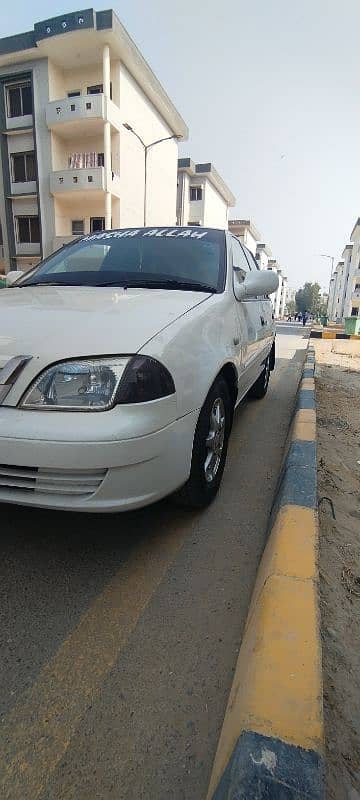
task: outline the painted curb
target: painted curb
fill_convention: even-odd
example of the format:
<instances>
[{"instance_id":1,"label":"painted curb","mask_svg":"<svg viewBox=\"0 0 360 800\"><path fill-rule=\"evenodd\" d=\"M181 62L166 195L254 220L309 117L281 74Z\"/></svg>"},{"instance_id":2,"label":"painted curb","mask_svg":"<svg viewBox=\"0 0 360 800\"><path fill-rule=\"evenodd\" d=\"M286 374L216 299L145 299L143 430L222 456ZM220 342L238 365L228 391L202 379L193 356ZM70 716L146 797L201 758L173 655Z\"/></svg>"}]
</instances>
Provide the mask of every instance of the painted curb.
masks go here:
<instances>
[{"instance_id":1,"label":"painted curb","mask_svg":"<svg viewBox=\"0 0 360 800\"><path fill-rule=\"evenodd\" d=\"M360 335L356 334L337 333L334 331L322 331L312 330L310 333L310 338L334 339L349 340L360 340Z\"/></svg>"},{"instance_id":2,"label":"painted curb","mask_svg":"<svg viewBox=\"0 0 360 800\"><path fill-rule=\"evenodd\" d=\"M309 345L304 364L269 526L269 537L259 566L208 791L207 800L323 800L323 742L322 673L318 589L318 527L317 504L315 371L314 348Z\"/></svg>"}]
</instances>

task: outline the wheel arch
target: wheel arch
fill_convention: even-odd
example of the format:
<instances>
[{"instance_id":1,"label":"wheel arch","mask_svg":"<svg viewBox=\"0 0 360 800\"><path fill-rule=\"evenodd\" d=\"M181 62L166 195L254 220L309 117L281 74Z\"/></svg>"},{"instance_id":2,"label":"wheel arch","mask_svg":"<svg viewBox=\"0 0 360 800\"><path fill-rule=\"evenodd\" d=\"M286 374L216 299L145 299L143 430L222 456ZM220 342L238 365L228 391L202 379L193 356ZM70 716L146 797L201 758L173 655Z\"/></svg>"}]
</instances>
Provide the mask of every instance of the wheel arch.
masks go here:
<instances>
[{"instance_id":1,"label":"wheel arch","mask_svg":"<svg viewBox=\"0 0 360 800\"><path fill-rule=\"evenodd\" d=\"M275 366L276 349L275 348L275 338L274 338L271 349L270 354L270 371L273 371Z\"/></svg>"},{"instance_id":2,"label":"wheel arch","mask_svg":"<svg viewBox=\"0 0 360 800\"><path fill-rule=\"evenodd\" d=\"M217 376L215 380L216 380L220 377L224 378L227 384L229 391L232 403L233 411L235 408L238 392L238 382L237 373L234 363L229 362L224 364Z\"/></svg>"}]
</instances>

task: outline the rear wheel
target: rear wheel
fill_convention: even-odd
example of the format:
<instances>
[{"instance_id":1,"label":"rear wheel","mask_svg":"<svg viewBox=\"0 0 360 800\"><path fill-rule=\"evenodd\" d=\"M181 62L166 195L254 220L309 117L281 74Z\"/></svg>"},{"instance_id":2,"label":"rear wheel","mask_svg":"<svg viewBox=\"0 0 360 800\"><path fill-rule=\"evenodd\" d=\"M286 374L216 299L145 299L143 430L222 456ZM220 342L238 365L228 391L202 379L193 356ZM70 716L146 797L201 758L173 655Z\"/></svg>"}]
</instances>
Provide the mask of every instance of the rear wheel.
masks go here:
<instances>
[{"instance_id":1,"label":"rear wheel","mask_svg":"<svg viewBox=\"0 0 360 800\"><path fill-rule=\"evenodd\" d=\"M271 366L271 354L269 354L265 362L264 361L263 369L260 375L248 392L248 397L256 399L260 399L266 395L268 388Z\"/></svg>"},{"instance_id":2,"label":"rear wheel","mask_svg":"<svg viewBox=\"0 0 360 800\"><path fill-rule=\"evenodd\" d=\"M229 436L231 428L233 410L228 387L226 381L222 378L218 378L210 390L199 416L194 438L190 477L184 487L176 493L175 498L179 504L192 508L201 508L207 506L215 497L219 488L225 466Z\"/></svg>"}]
</instances>

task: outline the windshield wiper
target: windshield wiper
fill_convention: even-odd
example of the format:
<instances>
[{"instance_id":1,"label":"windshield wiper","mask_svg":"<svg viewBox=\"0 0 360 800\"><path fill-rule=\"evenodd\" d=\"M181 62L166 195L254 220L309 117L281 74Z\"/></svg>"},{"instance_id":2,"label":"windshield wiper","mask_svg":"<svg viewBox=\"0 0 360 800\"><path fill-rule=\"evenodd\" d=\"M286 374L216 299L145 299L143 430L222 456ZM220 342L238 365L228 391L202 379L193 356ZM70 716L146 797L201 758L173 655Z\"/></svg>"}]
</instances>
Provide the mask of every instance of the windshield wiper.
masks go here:
<instances>
[{"instance_id":1,"label":"windshield wiper","mask_svg":"<svg viewBox=\"0 0 360 800\"><path fill-rule=\"evenodd\" d=\"M208 285L194 282L182 281L174 279L161 280L147 280L145 279L141 281L133 281L135 280L126 281L122 284L120 280L98 284L95 286L102 287L117 287L126 289L127 288L147 288L170 289L178 289L192 291L199 291L203 292L216 293L216 288Z\"/></svg>"}]
</instances>

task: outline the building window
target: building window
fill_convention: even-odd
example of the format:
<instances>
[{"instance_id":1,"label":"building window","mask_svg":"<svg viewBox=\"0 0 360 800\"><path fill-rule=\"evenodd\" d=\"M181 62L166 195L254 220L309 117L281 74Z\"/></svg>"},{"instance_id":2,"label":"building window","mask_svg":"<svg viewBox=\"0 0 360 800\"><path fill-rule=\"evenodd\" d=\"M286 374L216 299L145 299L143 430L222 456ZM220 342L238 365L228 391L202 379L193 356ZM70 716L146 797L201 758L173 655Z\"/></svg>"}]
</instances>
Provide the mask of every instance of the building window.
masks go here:
<instances>
[{"instance_id":1,"label":"building window","mask_svg":"<svg viewBox=\"0 0 360 800\"><path fill-rule=\"evenodd\" d=\"M30 152L13 154L11 156L11 169L12 181L16 183L21 182L36 181L36 174L35 153L31 151Z\"/></svg>"},{"instance_id":2,"label":"building window","mask_svg":"<svg viewBox=\"0 0 360 800\"><path fill-rule=\"evenodd\" d=\"M40 235L39 216L22 216L16 218L17 243L40 243Z\"/></svg>"},{"instance_id":3,"label":"building window","mask_svg":"<svg viewBox=\"0 0 360 800\"><path fill-rule=\"evenodd\" d=\"M191 186L190 189L190 201L195 201L202 200L202 187L200 186Z\"/></svg>"},{"instance_id":4,"label":"building window","mask_svg":"<svg viewBox=\"0 0 360 800\"><path fill-rule=\"evenodd\" d=\"M98 153L97 156L97 165L103 167L104 165L104 153Z\"/></svg>"},{"instance_id":5,"label":"building window","mask_svg":"<svg viewBox=\"0 0 360 800\"><path fill-rule=\"evenodd\" d=\"M356 307L352 307L351 312L351 316L355 317L358 316L358 311L360 310Z\"/></svg>"},{"instance_id":6,"label":"building window","mask_svg":"<svg viewBox=\"0 0 360 800\"><path fill-rule=\"evenodd\" d=\"M87 88L87 93L88 95L95 94L102 94L103 92L103 84L97 84L99 85L89 86Z\"/></svg>"},{"instance_id":7,"label":"building window","mask_svg":"<svg viewBox=\"0 0 360 800\"><path fill-rule=\"evenodd\" d=\"M97 84L99 85L88 86L87 89L87 93L88 95L95 94L102 94L103 92L103 84ZM112 81L110 84L110 99L112 99Z\"/></svg>"},{"instance_id":8,"label":"building window","mask_svg":"<svg viewBox=\"0 0 360 800\"><path fill-rule=\"evenodd\" d=\"M72 91L67 93L67 97L70 98L77 97L81 95L80 91Z\"/></svg>"},{"instance_id":9,"label":"building window","mask_svg":"<svg viewBox=\"0 0 360 800\"><path fill-rule=\"evenodd\" d=\"M104 230L105 228L105 218L103 217L93 217L95 218L90 218L90 231L93 233L99 232Z\"/></svg>"},{"instance_id":10,"label":"building window","mask_svg":"<svg viewBox=\"0 0 360 800\"><path fill-rule=\"evenodd\" d=\"M80 235L84 234L84 220L72 220L71 224L72 226L72 235Z\"/></svg>"},{"instance_id":11,"label":"building window","mask_svg":"<svg viewBox=\"0 0 360 800\"><path fill-rule=\"evenodd\" d=\"M31 83L30 82L19 85L7 86L7 116L11 118L27 115L32 115L33 109Z\"/></svg>"}]
</instances>

